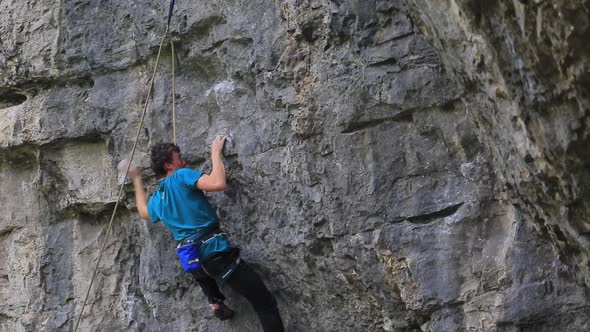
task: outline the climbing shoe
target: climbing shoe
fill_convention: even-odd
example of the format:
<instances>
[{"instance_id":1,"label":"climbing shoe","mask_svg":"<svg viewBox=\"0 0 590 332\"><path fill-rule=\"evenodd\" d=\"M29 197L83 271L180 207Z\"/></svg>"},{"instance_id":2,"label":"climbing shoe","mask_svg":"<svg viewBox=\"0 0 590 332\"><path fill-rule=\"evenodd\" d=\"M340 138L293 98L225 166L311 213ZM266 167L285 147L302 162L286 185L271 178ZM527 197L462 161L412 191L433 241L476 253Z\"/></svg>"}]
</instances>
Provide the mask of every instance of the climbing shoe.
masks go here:
<instances>
[{"instance_id":1,"label":"climbing shoe","mask_svg":"<svg viewBox=\"0 0 590 332\"><path fill-rule=\"evenodd\" d=\"M224 304L222 303L213 305L214 306L213 311L214 316L220 320L226 320L231 319L234 315L234 311Z\"/></svg>"}]
</instances>

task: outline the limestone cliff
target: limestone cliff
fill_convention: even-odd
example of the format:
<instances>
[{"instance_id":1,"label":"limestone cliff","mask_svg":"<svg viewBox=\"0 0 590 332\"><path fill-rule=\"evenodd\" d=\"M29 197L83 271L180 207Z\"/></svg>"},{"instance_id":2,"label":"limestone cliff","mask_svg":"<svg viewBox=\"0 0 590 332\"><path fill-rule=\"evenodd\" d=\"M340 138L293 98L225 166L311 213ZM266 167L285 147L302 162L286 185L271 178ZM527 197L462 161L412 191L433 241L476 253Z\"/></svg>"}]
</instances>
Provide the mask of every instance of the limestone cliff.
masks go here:
<instances>
[{"instance_id":1,"label":"limestone cliff","mask_svg":"<svg viewBox=\"0 0 590 332\"><path fill-rule=\"evenodd\" d=\"M589 331L590 241L590 122L589 75L590 0L440 0L208 0L177 1L170 32L176 48L176 87L178 142L191 167L208 170L208 144L218 132L232 137L225 151L229 189L211 196L228 234L275 294L288 331ZM62 331L74 328L103 240L108 242L81 324L82 331L258 331L260 327L249 305L229 289L223 289L238 314L231 322L218 322L211 314L198 286L181 269L174 254L174 242L163 226L139 220L129 185L110 234L105 231L117 197L116 163L130 154L166 20L167 1L0 0L0 203L0 331ZM161 59L136 159L144 167L148 186L156 182L146 155L151 144L171 140L171 53L168 45Z\"/></svg>"}]
</instances>

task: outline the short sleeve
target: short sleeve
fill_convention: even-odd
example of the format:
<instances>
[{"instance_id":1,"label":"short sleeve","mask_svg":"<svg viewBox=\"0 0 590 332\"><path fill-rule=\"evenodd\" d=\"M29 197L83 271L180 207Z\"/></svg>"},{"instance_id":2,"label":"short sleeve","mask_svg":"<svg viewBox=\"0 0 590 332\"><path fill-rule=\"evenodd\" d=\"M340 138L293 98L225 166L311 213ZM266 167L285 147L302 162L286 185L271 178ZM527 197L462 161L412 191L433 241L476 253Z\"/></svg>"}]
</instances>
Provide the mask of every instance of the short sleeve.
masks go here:
<instances>
[{"instance_id":1,"label":"short sleeve","mask_svg":"<svg viewBox=\"0 0 590 332\"><path fill-rule=\"evenodd\" d=\"M191 168L184 168L177 171L179 177L178 179L183 187L190 189L195 189L196 187L196 183L200 178L203 174L202 172L190 169Z\"/></svg>"},{"instance_id":2,"label":"short sleeve","mask_svg":"<svg viewBox=\"0 0 590 332\"><path fill-rule=\"evenodd\" d=\"M153 199L150 198L149 202L148 200L147 208L149 216L151 221L155 223L159 221L159 218L155 212Z\"/></svg>"}]
</instances>

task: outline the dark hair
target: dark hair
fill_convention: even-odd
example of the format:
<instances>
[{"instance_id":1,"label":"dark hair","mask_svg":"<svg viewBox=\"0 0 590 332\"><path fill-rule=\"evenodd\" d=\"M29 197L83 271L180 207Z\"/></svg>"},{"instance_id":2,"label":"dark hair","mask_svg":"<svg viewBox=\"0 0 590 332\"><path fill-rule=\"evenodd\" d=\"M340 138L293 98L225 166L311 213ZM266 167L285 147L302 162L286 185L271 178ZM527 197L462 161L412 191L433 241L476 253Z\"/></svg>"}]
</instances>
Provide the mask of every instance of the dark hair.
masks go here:
<instances>
[{"instance_id":1,"label":"dark hair","mask_svg":"<svg viewBox=\"0 0 590 332\"><path fill-rule=\"evenodd\" d=\"M178 146L172 143L160 143L151 147L151 156L150 154L151 162L151 167L154 172L158 178L164 177L166 175L167 171L164 164L167 163L171 163L173 154L174 151L180 153L180 150Z\"/></svg>"}]
</instances>

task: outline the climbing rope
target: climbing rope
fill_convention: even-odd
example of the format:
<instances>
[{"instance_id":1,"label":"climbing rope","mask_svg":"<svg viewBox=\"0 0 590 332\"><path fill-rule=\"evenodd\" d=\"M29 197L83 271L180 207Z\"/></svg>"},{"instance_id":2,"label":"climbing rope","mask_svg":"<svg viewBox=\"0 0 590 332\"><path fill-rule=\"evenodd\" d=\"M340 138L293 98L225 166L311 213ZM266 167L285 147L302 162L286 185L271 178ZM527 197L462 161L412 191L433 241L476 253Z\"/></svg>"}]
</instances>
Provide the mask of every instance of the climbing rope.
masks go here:
<instances>
[{"instance_id":1,"label":"climbing rope","mask_svg":"<svg viewBox=\"0 0 590 332\"><path fill-rule=\"evenodd\" d=\"M174 42L171 38L170 45L171 43L172 63L172 97L172 126L173 138L173 142L176 146L177 143L176 138L176 111L175 107L176 103L175 97L176 93L175 84L175 63L176 59L175 57Z\"/></svg>"},{"instance_id":2,"label":"climbing rope","mask_svg":"<svg viewBox=\"0 0 590 332\"><path fill-rule=\"evenodd\" d=\"M107 242L108 238L122 195L125 183L126 182L141 132L148 107L159 62L164 41L168 34L175 1L171 0L168 17L168 23L164 34L160 42L155 64L148 88L148 93L146 97L137 132L126 169L125 174L117 195L117 200L112 213L107 229L102 247L100 251L97 263L95 268L78 318L74 330L76 332L82 317L92 286L97 274L100 262L102 258ZM176 145L175 105L175 94L174 53L174 46L171 40L173 69L172 88L173 92L173 116L172 120L173 126L173 140Z\"/></svg>"},{"instance_id":3,"label":"climbing rope","mask_svg":"<svg viewBox=\"0 0 590 332\"><path fill-rule=\"evenodd\" d=\"M176 111L175 107L176 103L175 98L176 93L175 90L175 63L176 59L175 55L174 42L171 37L170 43L171 47L172 71L172 120L173 142L176 146L177 143L176 138ZM174 7L175 0L171 0L170 5L166 31L168 31L170 24Z\"/></svg>"}]
</instances>

